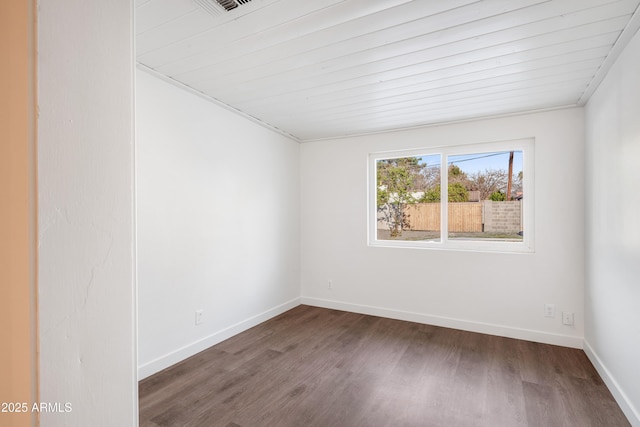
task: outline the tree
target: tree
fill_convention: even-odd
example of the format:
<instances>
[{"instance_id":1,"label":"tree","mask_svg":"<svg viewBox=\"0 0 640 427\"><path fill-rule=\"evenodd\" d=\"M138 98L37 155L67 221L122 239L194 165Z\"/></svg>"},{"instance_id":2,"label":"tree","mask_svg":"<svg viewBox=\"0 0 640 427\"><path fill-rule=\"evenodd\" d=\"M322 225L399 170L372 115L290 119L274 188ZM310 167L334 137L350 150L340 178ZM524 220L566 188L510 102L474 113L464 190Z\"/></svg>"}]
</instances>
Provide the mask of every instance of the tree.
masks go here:
<instances>
[{"instance_id":1,"label":"tree","mask_svg":"<svg viewBox=\"0 0 640 427\"><path fill-rule=\"evenodd\" d=\"M420 158L413 157L379 160L377 164L377 211L382 215L378 220L386 223L390 231L391 237L401 236L403 230L409 227L409 216L406 212L406 206L418 202L413 194L417 190L416 183L421 177L421 172L424 167L420 162Z\"/></svg>"},{"instance_id":2,"label":"tree","mask_svg":"<svg viewBox=\"0 0 640 427\"><path fill-rule=\"evenodd\" d=\"M461 178L466 176L466 173L461 170L460 167L454 164L451 164L448 169L448 176L450 180L456 179L457 178Z\"/></svg>"},{"instance_id":3,"label":"tree","mask_svg":"<svg viewBox=\"0 0 640 427\"><path fill-rule=\"evenodd\" d=\"M518 193L522 193L523 189L523 171L519 171L517 175L514 178L513 187L513 191L514 195L513 196L517 195Z\"/></svg>"},{"instance_id":4,"label":"tree","mask_svg":"<svg viewBox=\"0 0 640 427\"><path fill-rule=\"evenodd\" d=\"M468 177L466 173L458 166L454 164L451 164L448 169L448 183L458 183L468 189L470 182Z\"/></svg>"},{"instance_id":5,"label":"tree","mask_svg":"<svg viewBox=\"0 0 640 427\"><path fill-rule=\"evenodd\" d=\"M499 169L498 170L492 169L485 169L484 173L479 171L473 174L469 177L470 187L472 189L480 192L480 200L488 200L492 194L497 191L505 192L507 183L507 174L505 170Z\"/></svg>"},{"instance_id":6,"label":"tree","mask_svg":"<svg viewBox=\"0 0 640 427\"><path fill-rule=\"evenodd\" d=\"M469 199L469 194L467 189L460 183L448 183L448 202L467 202ZM437 186L427 191L421 199L420 201L424 203L436 203L441 201L441 186L437 184Z\"/></svg>"},{"instance_id":7,"label":"tree","mask_svg":"<svg viewBox=\"0 0 640 427\"><path fill-rule=\"evenodd\" d=\"M428 166L424 168L421 172L422 177L421 182L424 184L420 190L425 191L432 189L440 183L441 179L440 166L435 166L431 165L433 166Z\"/></svg>"}]
</instances>

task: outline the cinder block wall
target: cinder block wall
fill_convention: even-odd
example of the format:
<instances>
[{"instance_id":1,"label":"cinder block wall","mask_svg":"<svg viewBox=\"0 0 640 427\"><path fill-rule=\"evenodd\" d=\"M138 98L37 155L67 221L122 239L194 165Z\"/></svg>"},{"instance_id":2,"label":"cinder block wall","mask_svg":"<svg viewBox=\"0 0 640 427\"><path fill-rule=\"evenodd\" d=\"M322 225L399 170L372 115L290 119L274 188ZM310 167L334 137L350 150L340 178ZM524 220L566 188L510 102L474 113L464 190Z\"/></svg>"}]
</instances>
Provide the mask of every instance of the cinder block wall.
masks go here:
<instances>
[{"instance_id":1,"label":"cinder block wall","mask_svg":"<svg viewBox=\"0 0 640 427\"><path fill-rule=\"evenodd\" d=\"M522 201L504 201L496 202L489 200L483 200L484 232L499 232L512 233L522 231L521 222L522 215L521 208Z\"/></svg>"}]
</instances>

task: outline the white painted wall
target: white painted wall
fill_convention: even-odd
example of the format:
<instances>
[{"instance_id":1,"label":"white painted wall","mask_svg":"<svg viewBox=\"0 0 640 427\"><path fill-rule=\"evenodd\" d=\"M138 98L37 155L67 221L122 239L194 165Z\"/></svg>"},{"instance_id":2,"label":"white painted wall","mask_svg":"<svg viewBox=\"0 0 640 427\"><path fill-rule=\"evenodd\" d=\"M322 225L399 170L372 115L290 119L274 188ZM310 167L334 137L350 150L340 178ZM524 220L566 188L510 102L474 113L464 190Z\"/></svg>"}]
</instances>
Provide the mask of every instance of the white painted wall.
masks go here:
<instances>
[{"instance_id":1,"label":"white painted wall","mask_svg":"<svg viewBox=\"0 0 640 427\"><path fill-rule=\"evenodd\" d=\"M66 403L71 404L71 412L42 413L40 417L42 426L127 426L137 424L137 402L135 338L135 305L133 228L133 116L132 9L130 1L68 0L38 1L38 233L40 401L58 405L64 412Z\"/></svg>"},{"instance_id":2,"label":"white painted wall","mask_svg":"<svg viewBox=\"0 0 640 427\"><path fill-rule=\"evenodd\" d=\"M640 34L637 33L618 59L586 106L586 211L586 234L585 349L605 380L633 425L640 426L640 371L637 366L640 355L640 198L638 194L640 183Z\"/></svg>"},{"instance_id":3,"label":"white painted wall","mask_svg":"<svg viewBox=\"0 0 640 427\"><path fill-rule=\"evenodd\" d=\"M144 377L214 344L230 336L299 304L299 144L290 139L145 72L138 70L136 84L138 264L139 374ZM203 324L195 327L195 309L204 309Z\"/></svg>"},{"instance_id":4,"label":"white painted wall","mask_svg":"<svg viewBox=\"0 0 640 427\"><path fill-rule=\"evenodd\" d=\"M545 342L581 347L584 327L583 313L584 259L583 219L584 137L583 109L576 108L556 111L356 137L306 143L301 145L302 223L302 303L338 308ZM513 254L374 247L367 247L367 157L370 152L517 139L535 137L535 213L536 245L534 254ZM560 313L564 310L575 312L575 327L562 325ZM555 303L556 318L543 317L544 303ZM333 289L327 289L327 279L333 279Z\"/></svg>"}]
</instances>

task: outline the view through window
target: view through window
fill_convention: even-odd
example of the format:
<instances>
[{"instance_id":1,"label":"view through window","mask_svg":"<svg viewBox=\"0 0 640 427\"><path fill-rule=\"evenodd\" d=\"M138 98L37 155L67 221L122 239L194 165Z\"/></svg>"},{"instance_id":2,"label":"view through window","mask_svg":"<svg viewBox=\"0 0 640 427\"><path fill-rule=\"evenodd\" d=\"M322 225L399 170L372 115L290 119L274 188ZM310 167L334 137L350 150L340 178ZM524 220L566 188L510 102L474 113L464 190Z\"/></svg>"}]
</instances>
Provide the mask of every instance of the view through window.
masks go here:
<instances>
[{"instance_id":1,"label":"view through window","mask_svg":"<svg viewBox=\"0 0 640 427\"><path fill-rule=\"evenodd\" d=\"M420 152L393 153L393 157L380 154L372 158L375 172L375 242L416 242L453 244L499 242L522 243L525 239L525 225L528 216L525 210L525 191L531 184L525 185L525 158L526 144L501 144L500 149L485 151L492 145L447 148L438 153ZM446 169L446 177L441 173Z\"/></svg>"}]
</instances>

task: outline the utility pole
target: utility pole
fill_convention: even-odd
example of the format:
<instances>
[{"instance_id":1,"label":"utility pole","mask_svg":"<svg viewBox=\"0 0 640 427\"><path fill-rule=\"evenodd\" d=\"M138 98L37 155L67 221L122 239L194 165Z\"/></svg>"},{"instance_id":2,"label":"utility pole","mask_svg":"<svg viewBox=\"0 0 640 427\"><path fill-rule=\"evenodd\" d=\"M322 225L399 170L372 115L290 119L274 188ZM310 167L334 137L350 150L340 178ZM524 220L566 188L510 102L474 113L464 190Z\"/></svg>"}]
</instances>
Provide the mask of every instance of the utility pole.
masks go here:
<instances>
[{"instance_id":1,"label":"utility pole","mask_svg":"<svg viewBox=\"0 0 640 427\"><path fill-rule=\"evenodd\" d=\"M511 151L509 157L508 179L507 193L506 198L507 201L511 200L512 185L513 165L514 153L515 152Z\"/></svg>"}]
</instances>

